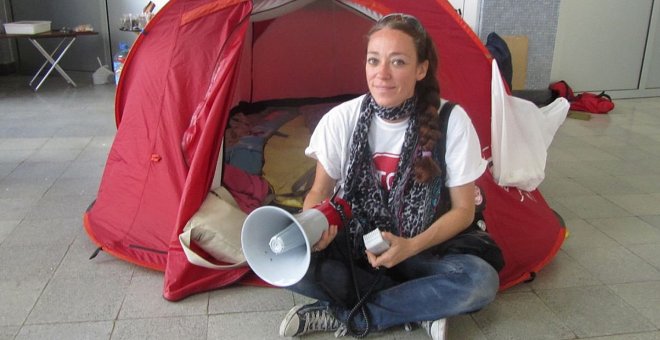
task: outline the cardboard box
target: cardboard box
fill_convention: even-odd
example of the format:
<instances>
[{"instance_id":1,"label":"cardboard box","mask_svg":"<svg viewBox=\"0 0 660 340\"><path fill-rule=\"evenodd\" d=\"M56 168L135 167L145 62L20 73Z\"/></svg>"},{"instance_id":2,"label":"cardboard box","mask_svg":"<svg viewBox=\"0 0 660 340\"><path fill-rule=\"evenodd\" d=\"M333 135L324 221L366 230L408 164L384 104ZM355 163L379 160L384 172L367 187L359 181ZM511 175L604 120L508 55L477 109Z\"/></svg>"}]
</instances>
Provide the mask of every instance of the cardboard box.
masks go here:
<instances>
[{"instance_id":1,"label":"cardboard box","mask_svg":"<svg viewBox=\"0 0 660 340\"><path fill-rule=\"evenodd\" d=\"M528 37L523 35L514 35L512 36L502 36L502 38L506 43L511 53L513 70L512 83L512 90L521 90L525 89L528 57Z\"/></svg>"},{"instance_id":2,"label":"cardboard box","mask_svg":"<svg viewBox=\"0 0 660 340\"><path fill-rule=\"evenodd\" d=\"M34 34L46 32L51 30L51 21L19 21L11 23L5 23L4 26L6 34Z\"/></svg>"}]
</instances>

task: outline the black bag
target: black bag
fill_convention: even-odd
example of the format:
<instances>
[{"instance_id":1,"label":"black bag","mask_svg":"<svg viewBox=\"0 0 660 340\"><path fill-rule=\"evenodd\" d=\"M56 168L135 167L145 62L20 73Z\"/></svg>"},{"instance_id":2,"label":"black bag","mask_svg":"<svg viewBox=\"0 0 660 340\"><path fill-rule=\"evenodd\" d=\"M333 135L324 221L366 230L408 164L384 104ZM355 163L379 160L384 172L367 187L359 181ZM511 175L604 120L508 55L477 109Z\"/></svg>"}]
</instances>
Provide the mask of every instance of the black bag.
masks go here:
<instances>
[{"instance_id":1,"label":"black bag","mask_svg":"<svg viewBox=\"0 0 660 340\"><path fill-rule=\"evenodd\" d=\"M480 213L475 216L475 220L467 229L450 239L433 248L433 253L437 255L460 254L469 254L477 256L487 262L497 271L501 271L505 264L503 256L499 247L486 231L480 228L486 225Z\"/></svg>"},{"instance_id":2,"label":"black bag","mask_svg":"<svg viewBox=\"0 0 660 340\"><path fill-rule=\"evenodd\" d=\"M477 191L475 194L475 216L472 224L465 230L448 240L440 244L433 248L432 253L437 255L458 254L469 254L477 256L489 263L498 273L503 268L505 264L503 255L499 247L486 230L486 223L482 213L486 207L486 199L482 190L477 186ZM446 136L449 117L456 103L449 102L444 104L439 113L442 133ZM446 150L446 137L444 143L439 143L439 149L436 153L442 170L442 180L444 184L446 170L445 154ZM447 187L443 187L442 193L442 202L447 202L442 210L447 211L449 210L450 199Z\"/></svg>"},{"instance_id":3,"label":"black bag","mask_svg":"<svg viewBox=\"0 0 660 340\"><path fill-rule=\"evenodd\" d=\"M486 47L497 62L500 72L508 86L509 89L512 89L512 78L513 74L512 55L505 40L501 38L497 33L492 32L487 36Z\"/></svg>"}]
</instances>

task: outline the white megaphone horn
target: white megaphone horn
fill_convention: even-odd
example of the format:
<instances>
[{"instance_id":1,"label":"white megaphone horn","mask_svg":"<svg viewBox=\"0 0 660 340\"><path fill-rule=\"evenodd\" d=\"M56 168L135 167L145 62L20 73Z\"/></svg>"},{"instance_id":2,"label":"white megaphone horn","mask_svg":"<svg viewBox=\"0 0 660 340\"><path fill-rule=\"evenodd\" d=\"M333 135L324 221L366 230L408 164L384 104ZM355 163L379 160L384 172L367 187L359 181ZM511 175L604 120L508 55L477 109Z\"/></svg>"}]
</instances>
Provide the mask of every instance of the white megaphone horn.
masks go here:
<instances>
[{"instance_id":1,"label":"white megaphone horn","mask_svg":"<svg viewBox=\"0 0 660 340\"><path fill-rule=\"evenodd\" d=\"M331 225L336 225L341 228L346 220L351 218L350 208L347 202L334 196L313 208L294 215L285 210L274 206L264 206L256 209L248 215L244 222L241 234L242 247L246 260L253 271L262 279L270 284L281 287L290 286L301 280L307 271L311 260L311 248L320 239L323 232Z\"/></svg>"}]
</instances>

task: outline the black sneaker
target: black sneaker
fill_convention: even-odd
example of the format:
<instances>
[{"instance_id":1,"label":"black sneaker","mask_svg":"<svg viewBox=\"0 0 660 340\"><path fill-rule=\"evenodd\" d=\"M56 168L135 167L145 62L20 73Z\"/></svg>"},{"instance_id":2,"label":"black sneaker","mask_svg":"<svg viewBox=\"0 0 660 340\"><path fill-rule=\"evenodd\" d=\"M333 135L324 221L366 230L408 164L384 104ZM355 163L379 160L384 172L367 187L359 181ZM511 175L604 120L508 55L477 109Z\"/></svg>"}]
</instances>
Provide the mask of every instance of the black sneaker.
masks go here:
<instances>
[{"instance_id":1,"label":"black sneaker","mask_svg":"<svg viewBox=\"0 0 660 340\"><path fill-rule=\"evenodd\" d=\"M326 332L337 331L342 325L340 321L335 317L327 306L321 304L320 301L312 304L294 306L286 315L280 326L279 332L280 336L287 337L299 336L308 333L326 331Z\"/></svg>"}]
</instances>

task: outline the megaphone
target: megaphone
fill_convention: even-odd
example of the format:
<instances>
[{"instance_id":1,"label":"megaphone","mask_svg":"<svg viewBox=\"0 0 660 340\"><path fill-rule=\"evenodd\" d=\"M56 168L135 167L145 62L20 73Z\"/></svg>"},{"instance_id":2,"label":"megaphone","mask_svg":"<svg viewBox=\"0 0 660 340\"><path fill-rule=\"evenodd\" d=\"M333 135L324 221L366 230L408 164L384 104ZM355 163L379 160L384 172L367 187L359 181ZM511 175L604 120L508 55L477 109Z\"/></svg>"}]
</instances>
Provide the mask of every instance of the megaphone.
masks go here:
<instances>
[{"instance_id":1,"label":"megaphone","mask_svg":"<svg viewBox=\"0 0 660 340\"><path fill-rule=\"evenodd\" d=\"M323 232L331 225L343 226L344 222L351 217L350 207L346 201L334 196L315 207L294 215L281 208L273 206L263 206L256 209L248 215L244 222L241 234L241 241L244 254L249 266L262 279L272 285L282 287L293 285L302 279L310 264L312 247L321 237Z\"/></svg>"}]
</instances>

